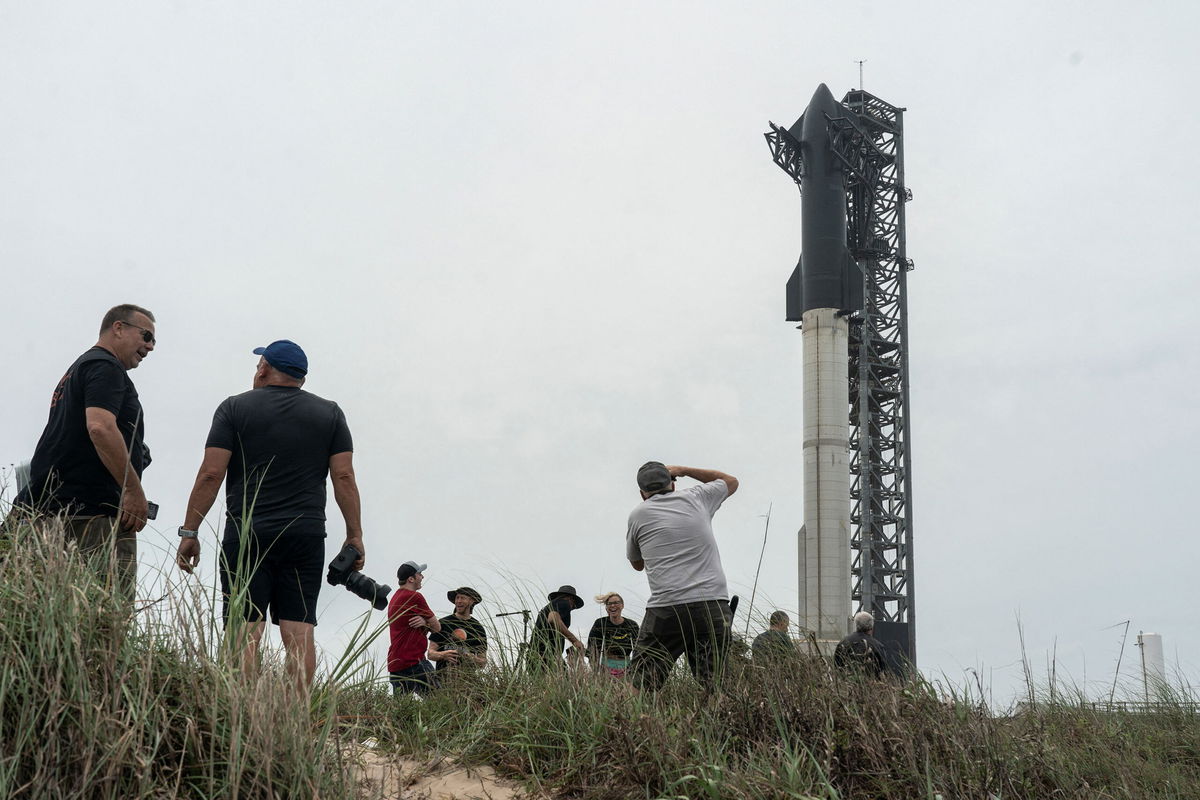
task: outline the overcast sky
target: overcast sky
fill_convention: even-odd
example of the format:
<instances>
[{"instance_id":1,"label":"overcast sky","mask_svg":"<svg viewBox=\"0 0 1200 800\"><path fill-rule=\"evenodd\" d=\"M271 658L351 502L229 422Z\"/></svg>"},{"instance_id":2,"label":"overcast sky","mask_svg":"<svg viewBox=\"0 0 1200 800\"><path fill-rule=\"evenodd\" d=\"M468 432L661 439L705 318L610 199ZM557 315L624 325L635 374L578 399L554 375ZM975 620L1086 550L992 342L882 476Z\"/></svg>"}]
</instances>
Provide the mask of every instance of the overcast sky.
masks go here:
<instances>
[{"instance_id":1,"label":"overcast sky","mask_svg":"<svg viewBox=\"0 0 1200 800\"><path fill-rule=\"evenodd\" d=\"M406 558L429 562L425 595L444 613L446 589L470 582L485 593L488 616L570 582L585 596L618 589L638 619L648 588L624 559L625 518L637 499L634 472L647 459L725 470L743 484L715 521L731 590L749 602L769 507L773 509L755 610L796 609L796 532L802 523L801 334L784 320L784 284L799 254L799 193L763 143L768 120L790 126L822 81L839 97L858 83L857 59L865 59L865 88L906 111L908 225L914 526L919 660L925 673L959 682L976 670L999 698L1020 684L1019 617L1035 673L1056 653L1059 674L1106 696L1120 651L1122 627L1150 631L1162 632L1168 663L1194 683L1200 662L1189 582L1200 554L1190 499L1196 492L1198 361L1192 317L1199 286L1191 234L1199 217L1196 6L1180 3L833 4L260 2L0 3L0 253L7 298L0 464L27 459L45 423L50 393L68 363L94 342L101 315L114 303L135 302L155 311L160 345L135 372L154 458L144 484L163 512L142 537L142 591L151 596L169 564L214 407L250 384L257 346L290 337L309 352L310 390L343 406L354 434L370 574L387 581ZM365 605L339 588L323 591L318 641L333 650ZM214 582L215 537L206 532L203 581ZM572 626L582 636L602 608L590 603ZM328 551L335 553L344 528L333 510Z\"/></svg>"}]
</instances>

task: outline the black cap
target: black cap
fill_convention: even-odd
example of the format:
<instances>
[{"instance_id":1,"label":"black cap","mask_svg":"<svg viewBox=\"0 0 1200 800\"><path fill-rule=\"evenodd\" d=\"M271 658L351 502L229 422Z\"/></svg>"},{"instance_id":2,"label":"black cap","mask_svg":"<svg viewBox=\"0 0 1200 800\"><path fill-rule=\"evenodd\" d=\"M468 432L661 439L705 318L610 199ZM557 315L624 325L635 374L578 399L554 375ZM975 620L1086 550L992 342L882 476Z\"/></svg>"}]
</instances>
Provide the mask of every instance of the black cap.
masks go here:
<instances>
[{"instance_id":1,"label":"black cap","mask_svg":"<svg viewBox=\"0 0 1200 800\"><path fill-rule=\"evenodd\" d=\"M669 488L674 479L670 474L666 466L659 461L650 461L641 466L637 474L637 481L641 490L648 493L657 493Z\"/></svg>"}]
</instances>

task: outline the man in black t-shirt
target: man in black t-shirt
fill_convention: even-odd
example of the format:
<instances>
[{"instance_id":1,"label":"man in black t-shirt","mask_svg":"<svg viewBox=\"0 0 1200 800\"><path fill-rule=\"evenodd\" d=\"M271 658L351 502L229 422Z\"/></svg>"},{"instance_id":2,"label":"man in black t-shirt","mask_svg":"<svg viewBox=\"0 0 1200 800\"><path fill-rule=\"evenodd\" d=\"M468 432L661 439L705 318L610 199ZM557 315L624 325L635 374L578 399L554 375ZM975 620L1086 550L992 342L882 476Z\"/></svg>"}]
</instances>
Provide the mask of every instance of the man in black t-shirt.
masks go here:
<instances>
[{"instance_id":1,"label":"man in black t-shirt","mask_svg":"<svg viewBox=\"0 0 1200 800\"><path fill-rule=\"evenodd\" d=\"M487 635L482 623L472 615L474 606L482 601L481 595L473 588L464 586L447 592L447 599L454 603L455 609L453 613L440 619L441 631L429 635L428 657L435 662L437 671L441 672L451 666L462 665L481 667L486 664Z\"/></svg>"},{"instance_id":2,"label":"man in black t-shirt","mask_svg":"<svg viewBox=\"0 0 1200 800\"><path fill-rule=\"evenodd\" d=\"M307 356L295 342L280 340L252 351L260 356L251 391L225 399L215 412L200 469L188 503L176 559L179 567L190 573L199 561L198 528L214 502L222 482L226 483L226 522L219 562L226 625L232 614L251 623L246 664L254 664L268 607L288 653L288 667L299 688L307 688L315 671L316 602L325 568L326 477L333 478L334 496L345 520L346 536L343 545L353 545L361 555L352 568L360 571L364 564L359 495L352 463L353 442L343 413L337 404L301 390L308 370Z\"/></svg>"},{"instance_id":3,"label":"man in black t-shirt","mask_svg":"<svg viewBox=\"0 0 1200 800\"><path fill-rule=\"evenodd\" d=\"M144 442L144 420L138 394L128 375L156 347L154 314L138 305L124 304L113 307L103 317L98 342L69 367L52 394L48 422L38 442L30 466L30 482L13 501L17 512L41 521L62 514L65 535L84 552L108 563L115 552L117 587L131 604L136 588L136 533L145 526L149 507L140 479L151 458Z\"/></svg>"},{"instance_id":4,"label":"man in black t-shirt","mask_svg":"<svg viewBox=\"0 0 1200 800\"><path fill-rule=\"evenodd\" d=\"M573 586L564 585L558 590L548 594L549 603L539 611L531 635L526 656L528 668L534 671L560 668L564 666L562 655L566 641L571 641L573 658L582 659L585 645L569 630L572 610L581 609L585 602L577 594Z\"/></svg>"}]
</instances>

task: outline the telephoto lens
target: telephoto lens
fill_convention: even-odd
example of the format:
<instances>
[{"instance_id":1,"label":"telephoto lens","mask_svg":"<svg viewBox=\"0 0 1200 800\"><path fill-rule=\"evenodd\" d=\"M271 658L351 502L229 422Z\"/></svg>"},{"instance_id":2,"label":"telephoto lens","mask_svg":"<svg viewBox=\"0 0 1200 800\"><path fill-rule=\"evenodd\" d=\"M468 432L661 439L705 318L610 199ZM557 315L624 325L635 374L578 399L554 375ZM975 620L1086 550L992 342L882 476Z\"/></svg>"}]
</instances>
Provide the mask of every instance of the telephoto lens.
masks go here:
<instances>
[{"instance_id":1,"label":"telephoto lens","mask_svg":"<svg viewBox=\"0 0 1200 800\"><path fill-rule=\"evenodd\" d=\"M386 608L391 587L377 582L360 572L353 570L353 565L361 556L358 550L351 545L346 545L329 565L326 581L331 585L344 585L348 590L371 603L375 609L382 610Z\"/></svg>"}]
</instances>

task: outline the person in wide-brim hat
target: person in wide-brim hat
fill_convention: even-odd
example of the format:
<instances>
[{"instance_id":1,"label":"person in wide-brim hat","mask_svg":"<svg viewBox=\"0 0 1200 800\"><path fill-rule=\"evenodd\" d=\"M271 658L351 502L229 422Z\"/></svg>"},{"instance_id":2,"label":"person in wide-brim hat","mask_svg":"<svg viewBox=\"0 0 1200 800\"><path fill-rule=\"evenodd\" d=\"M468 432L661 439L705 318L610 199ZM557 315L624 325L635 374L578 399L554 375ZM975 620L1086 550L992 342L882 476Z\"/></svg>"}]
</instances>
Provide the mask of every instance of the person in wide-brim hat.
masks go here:
<instances>
[{"instance_id":1,"label":"person in wide-brim hat","mask_svg":"<svg viewBox=\"0 0 1200 800\"><path fill-rule=\"evenodd\" d=\"M548 596L548 600L553 601L557 598L562 597L568 597L572 599L573 609L578 609L584 606L584 601L576 592L575 588L570 585L563 585L558 590L550 592Z\"/></svg>"},{"instance_id":2,"label":"person in wide-brim hat","mask_svg":"<svg viewBox=\"0 0 1200 800\"><path fill-rule=\"evenodd\" d=\"M471 587L466 586L462 586L456 589L448 591L446 595L448 600L454 604L457 595L463 595L471 598L474 604L478 604L482 601L482 597L479 592Z\"/></svg>"},{"instance_id":3,"label":"person in wide-brim hat","mask_svg":"<svg viewBox=\"0 0 1200 800\"><path fill-rule=\"evenodd\" d=\"M572 585L563 585L558 590L550 592L548 596L549 603L539 611L532 632L527 653L527 667L533 671L545 671L562 669L564 665L562 656L565 644L570 641L573 657L582 658L585 647L570 629L572 611L583 607L584 602Z\"/></svg>"},{"instance_id":4,"label":"person in wide-brim hat","mask_svg":"<svg viewBox=\"0 0 1200 800\"><path fill-rule=\"evenodd\" d=\"M473 617L473 609L482 599L480 593L471 587L463 586L447 592L447 597L454 605L454 612L439 619L442 627L440 632L429 636L428 657L435 662L438 672L461 665L472 667L483 667L487 661L487 637L485 629L479 620Z\"/></svg>"}]
</instances>

